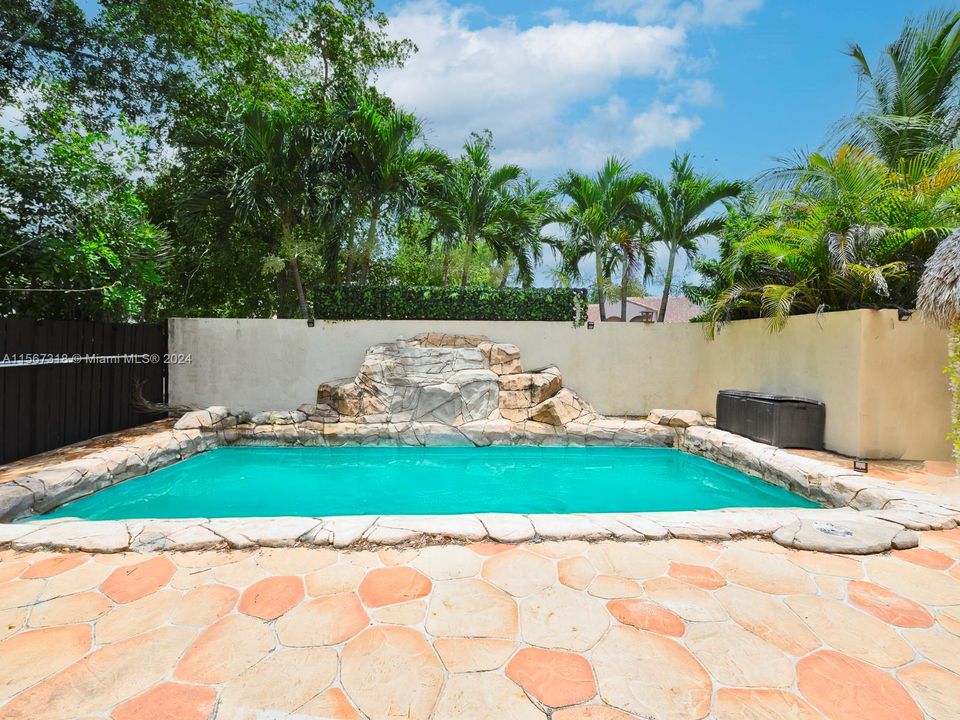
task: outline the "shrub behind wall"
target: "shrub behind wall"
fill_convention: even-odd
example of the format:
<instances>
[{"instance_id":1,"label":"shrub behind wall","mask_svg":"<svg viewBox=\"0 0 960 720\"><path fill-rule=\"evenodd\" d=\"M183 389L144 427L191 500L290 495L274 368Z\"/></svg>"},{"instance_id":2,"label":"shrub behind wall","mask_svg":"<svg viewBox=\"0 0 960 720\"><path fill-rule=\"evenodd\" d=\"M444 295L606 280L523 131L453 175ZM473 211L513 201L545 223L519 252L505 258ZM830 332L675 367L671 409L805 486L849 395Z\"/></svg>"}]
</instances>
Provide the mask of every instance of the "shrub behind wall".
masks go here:
<instances>
[{"instance_id":1,"label":"shrub behind wall","mask_svg":"<svg viewBox=\"0 0 960 720\"><path fill-rule=\"evenodd\" d=\"M582 324L586 319L587 292L583 289L559 288L555 289L426 287L347 285L315 287L313 294L314 315L319 319L337 320L358 319L390 319L552 321Z\"/></svg>"}]
</instances>

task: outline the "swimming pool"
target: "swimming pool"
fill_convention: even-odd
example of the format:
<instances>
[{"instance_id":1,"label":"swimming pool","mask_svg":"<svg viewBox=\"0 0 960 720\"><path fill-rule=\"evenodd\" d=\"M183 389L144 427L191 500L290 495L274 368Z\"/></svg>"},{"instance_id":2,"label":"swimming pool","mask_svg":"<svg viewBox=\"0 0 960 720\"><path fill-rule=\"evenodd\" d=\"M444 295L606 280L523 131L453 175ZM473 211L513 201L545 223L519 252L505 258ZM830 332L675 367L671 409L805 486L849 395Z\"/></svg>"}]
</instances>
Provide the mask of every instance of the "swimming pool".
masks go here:
<instances>
[{"instance_id":1,"label":"swimming pool","mask_svg":"<svg viewBox=\"0 0 960 720\"><path fill-rule=\"evenodd\" d=\"M597 447L512 447L340 447L227 447L215 449L61 506L41 517L75 517L91 520L215 517L459 514L496 512L519 513L583 513L700 510L734 507L817 507L801 496L705 459L672 449Z\"/></svg>"}]
</instances>

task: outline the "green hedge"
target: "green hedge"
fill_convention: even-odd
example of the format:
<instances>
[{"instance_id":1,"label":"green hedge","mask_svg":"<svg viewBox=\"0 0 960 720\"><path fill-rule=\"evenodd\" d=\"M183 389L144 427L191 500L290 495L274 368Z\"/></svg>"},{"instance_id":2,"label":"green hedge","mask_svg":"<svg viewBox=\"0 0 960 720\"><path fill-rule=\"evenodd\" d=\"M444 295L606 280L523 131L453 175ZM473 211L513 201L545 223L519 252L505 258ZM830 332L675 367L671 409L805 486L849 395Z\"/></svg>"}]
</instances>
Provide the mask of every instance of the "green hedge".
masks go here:
<instances>
[{"instance_id":1,"label":"green hedge","mask_svg":"<svg viewBox=\"0 0 960 720\"><path fill-rule=\"evenodd\" d=\"M495 320L546 321L581 323L586 321L587 291L583 289L551 289L428 287L345 285L315 287L312 298L315 318L332 320L363 319Z\"/></svg>"}]
</instances>

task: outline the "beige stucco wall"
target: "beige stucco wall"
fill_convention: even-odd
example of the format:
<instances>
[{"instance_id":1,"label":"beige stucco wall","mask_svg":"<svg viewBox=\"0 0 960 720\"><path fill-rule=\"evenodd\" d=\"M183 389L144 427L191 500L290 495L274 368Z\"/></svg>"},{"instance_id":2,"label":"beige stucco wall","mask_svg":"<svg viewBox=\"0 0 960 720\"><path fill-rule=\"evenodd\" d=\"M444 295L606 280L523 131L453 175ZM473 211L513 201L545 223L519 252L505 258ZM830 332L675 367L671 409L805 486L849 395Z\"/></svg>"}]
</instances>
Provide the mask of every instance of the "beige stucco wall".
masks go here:
<instances>
[{"instance_id":1,"label":"beige stucco wall","mask_svg":"<svg viewBox=\"0 0 960 720\"><path fill-rule=\"evenodd\" d=\"M203 406L218 404L253 410L290 408L313 400L318 383L354 375L369 345L428 331L478 334L519 345L526 369L558 364L567 384L607 414L642 414L655 407L683 407L713 413L718 389L736 388L803 396L827 402L826 446L849 455L919 459L949 458L949 386L942 373L947 351L947 335L915 320L900 322L895 311L856 311L793 318L782 332L771 335L764 321L740 321L728 324L714 341L708 340L699 324L599 324L593 329L538 322L382 321L318 322L313 329L298 320L175 319L170 321L170 352L191 354L191 363L170 365L170 402Z\"/></svg>"}]
</instances>

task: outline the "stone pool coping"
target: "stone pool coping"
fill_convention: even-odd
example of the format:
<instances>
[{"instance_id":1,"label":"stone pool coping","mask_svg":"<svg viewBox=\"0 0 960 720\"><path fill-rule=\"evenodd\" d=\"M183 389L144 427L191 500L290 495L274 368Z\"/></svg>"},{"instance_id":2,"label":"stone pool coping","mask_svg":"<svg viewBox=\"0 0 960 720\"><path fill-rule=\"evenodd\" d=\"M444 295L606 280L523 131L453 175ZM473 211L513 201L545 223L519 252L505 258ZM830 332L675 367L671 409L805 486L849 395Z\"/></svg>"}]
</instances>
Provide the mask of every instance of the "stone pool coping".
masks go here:
<instances>
[{"instance_id":1,"label":"stone pool coping","mask_svg":"<svg viewBox=\"0 0 960 720\"><path fill-rule=\"evenodd\" d=\"M855 554L866 554L917 546L917 531L957 528L960 506L935 494L901 489L883 480L798 455L708 426L669 427L642 420L603 418L557 427L529 421L483 420L456 428L435 423L321 423L299 419L295 413L274 416L269 423L253 424L244 414L211 407L191 417L192 428L165 430L139 437L0 482L0 545L21 549L63 549L96 552L146 551L310 545L343 548L490 541L508 543L566 539L643 541L676 538L711 540L764 537L793 548ZM223 518L156 520L90 521L66 518L9 522L38 514L121 481L144 474L215 447L233 445L354 446L358 445L475 446L502 445L671 447L710 459L822 504L824 508L734 508L718 510L649 513L533 514L488 513L459 515Z\"/></svg>"}]
</instances>

